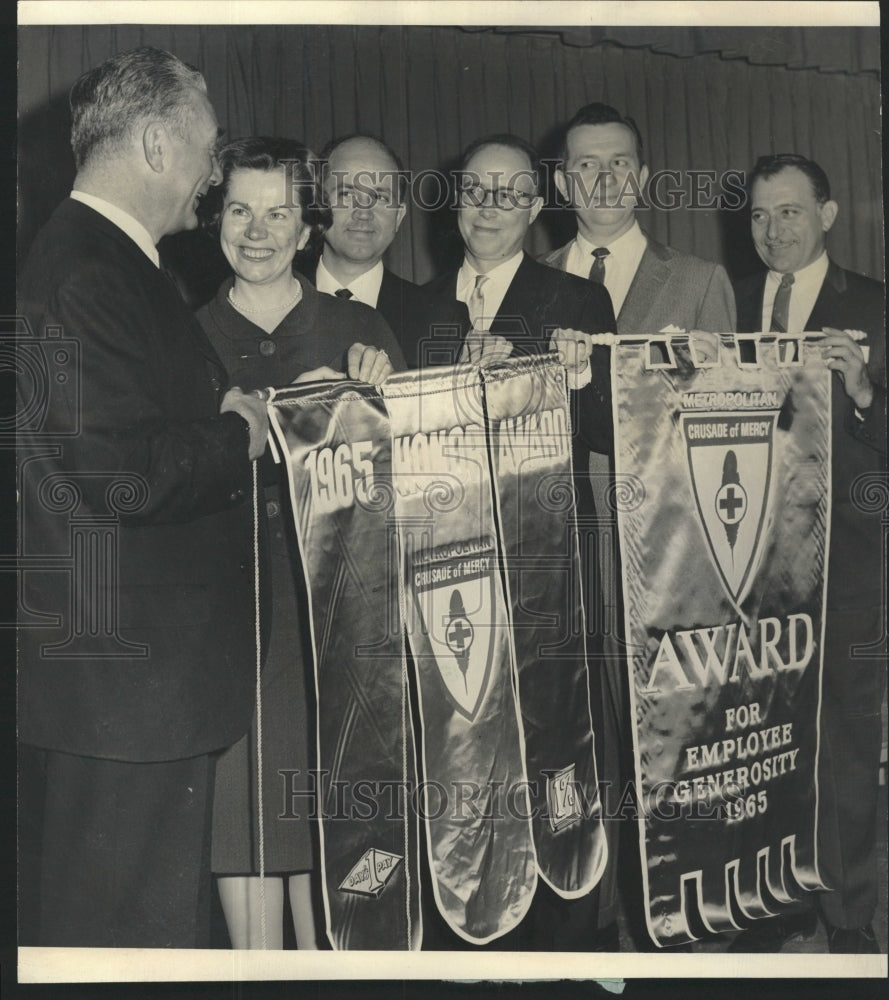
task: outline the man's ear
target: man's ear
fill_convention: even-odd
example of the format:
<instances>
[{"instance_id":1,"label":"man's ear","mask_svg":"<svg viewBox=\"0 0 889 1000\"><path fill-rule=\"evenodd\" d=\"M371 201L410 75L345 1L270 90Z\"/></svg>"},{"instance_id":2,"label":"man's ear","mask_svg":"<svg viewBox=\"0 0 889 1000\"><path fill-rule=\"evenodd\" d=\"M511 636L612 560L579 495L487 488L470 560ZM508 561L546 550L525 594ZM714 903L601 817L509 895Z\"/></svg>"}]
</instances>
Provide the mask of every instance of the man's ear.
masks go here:
<instances>
[{"instance_id":1,"label":"man's ear","mask_svg":"<svg viewBox=\"0 0 889 1000\"><path fill-rule=\"evenodd\" d=\"M398 207L395 228L396 234L405 217L407 208L406 204L403 203Z\"/></svg>"},{"instance_id":2,"label":"man's ear","mask_svg":"<svg viewBox=\"0 0 889 1000\"><path fill-rule=\"evenodd\" d=\"M639 186L640 190L644 190L649 178L650 174L647 164L643 164L639 172L638 178L639 180Z\"/></svg>"},{"instance_id":3,"label":"man's ear","mask_svg":"<svg viewBox=\"0 0 889 1000\"><path fill-rule=\"evenodd\" d=\"M536 196L532 204L530 211L529 226L533 223L541 210L543 206L543 198L540 196Z\"/></svg>"},{"instance_id":4,"label":"man's ear","mask_svg":"<svg viewBox=\"0 0 889 1000\"><path fill-rule=\"evenodd\" d=\"M820 211L822 229L825 233L828 232L834 223L838 214L839 208L838 204L834 201L828 200L821 206Z\"/></svg>"},{"instance_id":5,"label":"man's ear","mask_svg":"<svg viewBox=\"0 0 889 1000\"><path fill-rule=\"evenodd\" d=\"M142 147L146 162L154 172L161 173L168 164L169 153L170 149L169 134L165 125L161 122L154 121L147 124L143 131L142 138Z\"/></svg>"},{"instance_id":6,"label":"man's ear","mask_svg":"<svg viewBox=\"0 0 889 1000\"><path fill-rule=\"evenodd\" d=\"M568 192L568 184L566 175L562 167L558 167L555 171L554 176L555 185L560 194L565 200L565 201L570 203L570 200Z\"/></svg>"}]
</instances>

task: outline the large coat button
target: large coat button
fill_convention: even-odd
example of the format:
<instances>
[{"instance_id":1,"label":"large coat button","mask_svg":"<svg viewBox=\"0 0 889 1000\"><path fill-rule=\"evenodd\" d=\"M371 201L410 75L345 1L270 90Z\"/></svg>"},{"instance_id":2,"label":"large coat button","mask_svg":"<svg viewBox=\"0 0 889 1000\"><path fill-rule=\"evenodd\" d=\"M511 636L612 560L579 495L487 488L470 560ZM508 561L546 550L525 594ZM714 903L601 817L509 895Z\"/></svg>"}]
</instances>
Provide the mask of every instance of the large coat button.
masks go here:
<instances>
[{"instance_id":1,"label":"large coat button","mask_svg":"<svg viewBox=\"0 0 889 1000\"><path fill-rule=\"evenodd\" d=\"M259 350L262 355L267 356L273 355L276 350L276 344L274 340L268 339L263 339L259 345Z\"/></svg>"}]
</instances>

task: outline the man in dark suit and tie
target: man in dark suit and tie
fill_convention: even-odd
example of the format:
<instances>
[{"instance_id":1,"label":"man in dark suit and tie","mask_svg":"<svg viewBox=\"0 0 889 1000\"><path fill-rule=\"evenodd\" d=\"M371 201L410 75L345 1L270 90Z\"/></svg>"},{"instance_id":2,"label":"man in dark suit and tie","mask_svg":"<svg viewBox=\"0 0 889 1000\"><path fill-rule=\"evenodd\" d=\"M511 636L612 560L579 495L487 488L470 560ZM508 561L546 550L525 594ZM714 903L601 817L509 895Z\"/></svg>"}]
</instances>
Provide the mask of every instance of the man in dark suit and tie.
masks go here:
<instances>
[{"instance_id":1,"label":"man in dark suit and tie","mask_svg":"<svg viewBox=\"0 0 889 1000\"><path fill-rule=\"evenodd\" d=\"M143 47L114 57L81 77L71 90L72 143L77 169L73 190L35 239L20 277L20 308L34 339L21 349L60 376L35 387L24 364L18 386L21 560L19 669L21 944L50 946L204 947L209 945L209 841L215 755L246 732L253 711L255 664L251 461L266 448L265 404L233 388L223 394L225 370L171 281L159 270L156 245L163 235L197 227L197 202L221 178L215 155L219 127L201 75L167 52Z\"/></svg>"},{"instance_id":2,"label":"man in dark suit and tie","mask_svg":"<svg viewBox=\"0 0 889 1000\"><path fill-rule=\"evenodd\" d=\"M469 327L465 309L457 303L431 295L429 291L395 274L382 263L405 217L408 176L396 154L375 135L355 134L332 140L322 152L325 197L331 209L332 222L324 237L324 248L313 277L318 291L355 299L378 310L392 329L410 367L417 367L453 353L460 334Z\"/></svg>"},{"instance_id":3,"label":"man in dark suit and tie","mask_svg":"<svg viewBox=\"0 0 889 1000\"><path fill-rule=\"evenodd\" d=\"M637 192L643 192L650 173L644 159L642 138L635 121L606 104L594 103L582 107L566 126L555 184L574 212L578 230L575 239L540 259L549 266L604 284L612 298L619 334L656 334L666 329L729 332L736 330L733 288L722 266L656 242L643 232L636 218ZM606 612L605 645L609 696L606 723L609 740L621 744L624 782L634 775L620 593L616 522L604 530L599 550ZM591 470L595 499L602 515L615 513L608 507L609 488L613 479L613 463L607 455L591 455ZM610 855L614 860L603 880L602 893L617 898L618 822L606 823ZM641 901L638 864L621 866L624 896ZM638 908L630 906L630 921L642 941L646 941ZM610 791L615 812L621 795L617 782Z\"/></svg>"},{"instance_id":4,"label":"man in dark suit and tie","mask_svg":"<svg viewBox=\"0 0 889 1000\"><path fill-rule=\"evenodd\" d=\"M546 267L522 251L524 240L543 203L538 191L535 152L526 142L512 135L497 135L477 140L464 152L460 177L458 224L465 250L462 267L426 285L438 294L466 303L473 328L464 341L463 360L478 361L515 354L544 353L554 346L564 352L573 399L574 436L573 447L578 523L582 533L595 522L595 506L587 470L591 450L607 452L613 448L609 355L606 347L592 346L589 335L614 331L614 316L605 287ZM616 912L600 912L598 887L580 900L563 900L541 882L530 913L519 930L526 935L527 947L539 950L618 950ZM588 635L592 712L597 737L596 750L600 782L613 779L601 743L601 702L598 635ZM581 537L582 571L589 632L601 618L598 567Z\"/></svg>"},{"instance_id":5,"label":"man in dark suit and tie","mask_svg":"<svg viewBox=\"0 0 889 1000\"><path fill-rule=\"evenodd\" d=\"M832 371L832 505L823 673L819 783L819 859L822 876L832 889L817 898L832 953L878 952L871 923L877 900L876 835L881 702L885 688L885 645L868 650L884 633L885 610L881 582L885 553L879 514L861 507L867 484L886 479L886 398L884 290L879 282L841 267L826 254L826 237L839 212L824 171L815 162L793 153L761 157L748 179L752 235L757 252L768 269L739 282L736 289L739 332L825 331L821 349ZM732 951L777 951L793 936L810 936L816 929L816 913L805 904L792 914L760 922L734 939Z\"/></svg>"}]
</instances>

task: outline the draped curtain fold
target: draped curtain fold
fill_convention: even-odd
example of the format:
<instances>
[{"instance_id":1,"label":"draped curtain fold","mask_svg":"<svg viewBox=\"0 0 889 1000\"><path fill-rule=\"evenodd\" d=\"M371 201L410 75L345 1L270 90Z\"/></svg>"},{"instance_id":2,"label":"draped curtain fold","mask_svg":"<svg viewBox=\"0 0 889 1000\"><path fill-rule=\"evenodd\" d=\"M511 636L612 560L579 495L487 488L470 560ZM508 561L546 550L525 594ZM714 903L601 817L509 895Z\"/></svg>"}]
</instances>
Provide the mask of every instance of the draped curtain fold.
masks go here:
<instances>
[{"instance_id":1,"label":"draped curtain fold","mask_svg":"<svg viewBox=\"0 0 889 1000\"><path fill-rule=\"evenodd\" d=\"M557 129L583 104L600 99L632 115L641 127L650 171L678 171L685 204L640 210L640 223L656 239L725 264L736 276L756 268L745 212L712 206L687 207L694 171L712 172L717 196L725 171L747 171L759 154L795 150L815 158L825 168L841 211L830 238L831 253L844 265L882 279L880 83L870 67L879 29L798 29L782 43L777 29L583 29L584 45L568 31L470 31L455 27L353 26L26 26L19 29L19 249L23 252L56 203L68 193L74 173L68 140L67 90L80 73L111 55L143 43L167 48L203 71L220 123L229 135L277 134L300 138L317 151L332 136L358 130L378 133L395 148L414 175L428 173L423 185L415 183L409 214L389 254L390 267L421 283L453 262L459 247L447 198L431 172L452 169L464 145L484 133L511 131L526 137L549 157L557 153ZM547 206L529 236L527 248L536 255L560 244L573 235L572 215L559 205L550 181ZM814 63L835 69L842 61L847 73L787 68ZM722 58L734 48L745 58Z\"/></svg>"}]
</instances>

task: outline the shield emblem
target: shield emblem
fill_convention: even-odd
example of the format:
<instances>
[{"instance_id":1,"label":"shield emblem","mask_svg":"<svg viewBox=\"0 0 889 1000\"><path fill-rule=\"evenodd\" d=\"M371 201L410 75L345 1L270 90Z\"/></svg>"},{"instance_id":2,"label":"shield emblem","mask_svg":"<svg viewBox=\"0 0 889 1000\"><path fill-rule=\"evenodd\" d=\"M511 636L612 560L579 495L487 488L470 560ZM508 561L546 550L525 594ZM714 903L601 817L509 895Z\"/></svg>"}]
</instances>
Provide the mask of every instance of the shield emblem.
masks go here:
<instances>
[{"instance_id":1,"label":"shield emblem","mask_svg":"<svg viewBox=\"0 0 889 1000\"><path fill-rule=\"evenodd\" d=\"M772 481L773 443L777 411L746 413L713 413L681 416L693 496L711 557L727 592L736 606L741 604L748 593L761 557Z\"/></svg>"},{"instance_id":2,"label":"shield emblem","mask_svg":"<svg viewBox=\"0 0 889 1000\"><path fill-rule=\"evenodd\" d=\"M494 629L504 624L496 593L494 549L474 547L471 555L446 555L442 559L437 551L434 559L414 558L413 569L415 598L423 629L447 694L459 712L469 721L473 721L488 689L494 650Z\"/></svg>"}]
</instances>

